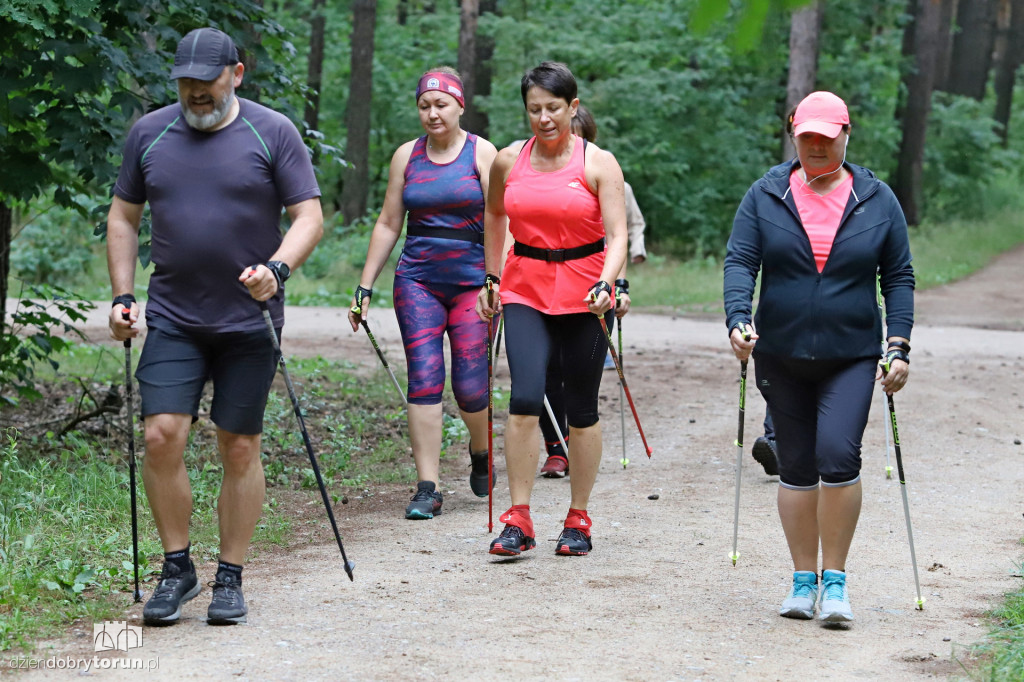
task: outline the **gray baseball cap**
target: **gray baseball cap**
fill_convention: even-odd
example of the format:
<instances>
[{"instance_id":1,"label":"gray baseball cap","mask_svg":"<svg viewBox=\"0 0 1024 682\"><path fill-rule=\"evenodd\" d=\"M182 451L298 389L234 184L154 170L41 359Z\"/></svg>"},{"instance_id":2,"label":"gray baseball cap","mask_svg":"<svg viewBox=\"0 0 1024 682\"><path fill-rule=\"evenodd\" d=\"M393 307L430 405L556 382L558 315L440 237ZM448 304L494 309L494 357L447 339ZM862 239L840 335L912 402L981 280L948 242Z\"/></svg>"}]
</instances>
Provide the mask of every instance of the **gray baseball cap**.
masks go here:
<instances>
[{"instance_id":1,"label":"gray baseball cap","mask_svg":"<svg viewBox=\"0 0 1024 682\"><path fill-rule=\"evenodd\" d=\"M171 79L190 78L205 81L212 81L217 79L223 71L224 66L236 64L239 60L236 46L230 37L221 31L213 28L200 28L192 31L185 35L178 45L171 74Z\"/></svg>"}]
</instances>

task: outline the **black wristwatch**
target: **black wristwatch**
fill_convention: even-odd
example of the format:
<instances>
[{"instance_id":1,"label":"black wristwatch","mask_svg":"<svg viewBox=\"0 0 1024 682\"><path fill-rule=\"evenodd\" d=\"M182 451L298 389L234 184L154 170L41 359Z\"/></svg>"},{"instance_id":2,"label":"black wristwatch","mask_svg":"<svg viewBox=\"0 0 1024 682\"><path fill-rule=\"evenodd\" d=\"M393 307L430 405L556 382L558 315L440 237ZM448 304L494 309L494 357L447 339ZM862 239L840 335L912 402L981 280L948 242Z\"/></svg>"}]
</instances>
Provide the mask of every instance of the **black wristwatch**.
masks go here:
<instances>
[{"instance_id":1,"label":"black wristwatch","mask_svg":"<svg viewBox=\"0 0 1024 682\"><path fill-rule=\"evenodd\" d=\"M283 283L287 281L291 274L290 267L282 261L268 261L265 266L271 270L277 280L279 288Z\"/></svg>"}]
</instances>

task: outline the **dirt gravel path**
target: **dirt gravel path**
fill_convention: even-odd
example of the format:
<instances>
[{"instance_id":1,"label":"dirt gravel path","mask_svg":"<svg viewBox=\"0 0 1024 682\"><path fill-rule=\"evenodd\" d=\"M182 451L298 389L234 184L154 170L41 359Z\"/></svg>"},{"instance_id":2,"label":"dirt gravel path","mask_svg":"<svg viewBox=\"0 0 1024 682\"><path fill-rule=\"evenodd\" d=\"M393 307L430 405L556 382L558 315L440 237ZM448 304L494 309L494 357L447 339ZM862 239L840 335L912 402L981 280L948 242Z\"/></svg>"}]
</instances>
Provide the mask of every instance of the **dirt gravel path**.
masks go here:
<instances>
[{"instance_id":1,"label":"dirt gravel path","mask_svg":"<svg viewBox=\"0 0 1024 682\"><path fill-rule=\"evenodd\" d=\"M777 478L767 478L748 454L744 455L738 565L731 566L738 363L730 356L722 321L633 313L625 320L626 358L630 384L655 455L648 462L632 426L627 422L630 466L621 468L618 394L611 372L605 375L602 404L606 454L592 499L595 550L588 558L556 557L552 548L568 503L568 480L537 480L533 502L538 548L515 561L488 556L487 503L470 495L461 463L446 474L444 515L426 523L403 520L408 487L374 486L336 509L357 580L348 582L316 497L309 495L311 518L317 518L315 542L256 558L245 569L249 624L219 629L204 624L209 589L187 607L178 626L145 630L144 646L126 657L158 661L157 677L226 680L558 679L641 680L943 679L962 672L957 659L987 632L983 614L1021 581L1014 575L1021 555L1024 415L1024 289L1007 285L1024 267L1024 249L1018 249L962 283L919 294L911 382L896 398L925 609L918 612L898 480L886 480L883 399L878 394L864 441L864 511L847 568L856 622L847 631L781 618L775 612L788 587L791 566L775 508ZM285 353L345 358L372 368L377 361L364 337L347 332L340 309L289 309ZM402 359L391 311L375 310L370 322L391 358ZM83 630L43 655L92 656L91 634ZM748 394L748 444L758 432L764 405L752 382ZM92 670L99 679L138 679L139 672ZM495 515L508 506L507 485L498 484ZM39 679L67 679L81 674L39 672ZM141 605L125 613L138 623Z\"/></svg>"}]
</instances>

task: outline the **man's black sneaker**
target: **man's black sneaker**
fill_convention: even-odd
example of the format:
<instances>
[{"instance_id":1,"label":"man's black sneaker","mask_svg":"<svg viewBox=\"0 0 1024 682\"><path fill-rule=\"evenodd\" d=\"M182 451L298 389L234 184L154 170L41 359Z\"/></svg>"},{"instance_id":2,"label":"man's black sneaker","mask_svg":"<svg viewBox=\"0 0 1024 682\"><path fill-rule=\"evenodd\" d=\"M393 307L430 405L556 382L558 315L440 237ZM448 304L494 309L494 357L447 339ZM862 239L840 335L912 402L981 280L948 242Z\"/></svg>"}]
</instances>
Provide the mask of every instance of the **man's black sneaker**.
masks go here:
<instances>
[{"instance_id":1,"label":"man's black sneaker","mask_svg":"<svg viewBox=\"0 0 1024 682\"><path fill-rule=\"evenodd\" d=\"M592 549L593 545L590 537L584 534L581 530L574 528L564 528L556 543L556 548L555 553L559 555L576 556L587 555Z\"/></svg>"},{"instance_id":2,"label":"man's black sneaker","mask_svg":"<svg viewBox=\"0 0 1024 682\"><path fill-rule=\"evenodd\" d=\"M491 542L489 553L498 555L515 556L520 554L524 551L532 549L536 546L535 538L526 536L521 528L511 524L507 524L499 536Z\"/></svg>"},{"instance_id":3,"label":"man's black sneaker","mask_svg":"<svg viewBox=\"0 0 1024 682\"><path fill-rule=\"evenodd\" d=\"M208 583L213 589L213 596L208 610L207 623L211 625L228 625L246 622L247 608L245 602L239 577L230 571L218 571L213 582Z\"/></svg>"},{"instance_id":4,"label":"man's black sneaker","mask_svg":"<svg viewBox=\"0 0 1024 682\"><path fill-rule=\"evenodd\" d=\"M420 481L417 485L417 490L405 512L405 519L418 520L432 519L435 515L440 515L443 502L442 494L435 490L435 484L431 481Z\"/></svg>"},{"instance_id":5,"label":"man's black sneaker","mask_svg":"<svg viewBox=\"0 0 1024 682\"><path fill-rule=\"evenodd\" d=\"M184 573L177 565L170 561L166 561L163 566L160 580L151 597L144 606L143 617L145 625L158 626L170 625L178 621L180 617L182 604L192 599L199 594L201 587L198 582L193 562L189 562L190 570Z\"/></svg>"},{"instance_id":6,"label":"man's black sneaker","mask_svg":"<svg viewBox=\"0 0 1024 682\"><path fill-rule=\"evenodd\" d=\"M754 442L752 449L752 456L764 469L766 475L773 476L778 475L778 470L777 447L774 439L770 439L764 436L760 436Z\"/></svg>"},{"instance_id":7,"label":"man's black sneaker","mask_svg":"<svg viewBox=\"0 0 1024 682\"><path fill-rule=\"evenodd\" d=\"M474 453L470 452L471 462L471 472L469 480L471 488L474 494L479 497L487 497L489 492L487 485L488 477L488 451L481 453ZM496 475L491 480L491 488L493 488L495 483Z\"/></svg>"}]
</instances>

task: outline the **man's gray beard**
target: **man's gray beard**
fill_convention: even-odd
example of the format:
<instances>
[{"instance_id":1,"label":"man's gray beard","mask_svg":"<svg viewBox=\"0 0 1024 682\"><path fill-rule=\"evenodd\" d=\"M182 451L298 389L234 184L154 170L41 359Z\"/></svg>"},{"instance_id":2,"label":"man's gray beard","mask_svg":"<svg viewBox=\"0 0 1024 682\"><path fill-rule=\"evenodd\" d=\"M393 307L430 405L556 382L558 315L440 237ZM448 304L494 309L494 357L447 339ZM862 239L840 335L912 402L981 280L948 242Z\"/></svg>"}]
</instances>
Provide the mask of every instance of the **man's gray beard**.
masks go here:
<instances>
[{"instance_id":1,"label":"man's gray beard","mask_svg":"<svg viewBox=\"0 0 1024 682\"><path fill-rule=\"evenodd\" d=\"M200 115L191 111L186 102L179 98L179 103L183 114L189 126L200 131L207 131L217 126L228 114L231 108L235 93L233 85L221 100L215 100L213 109L210 113Z\"/></svg>"}]
</instances>

